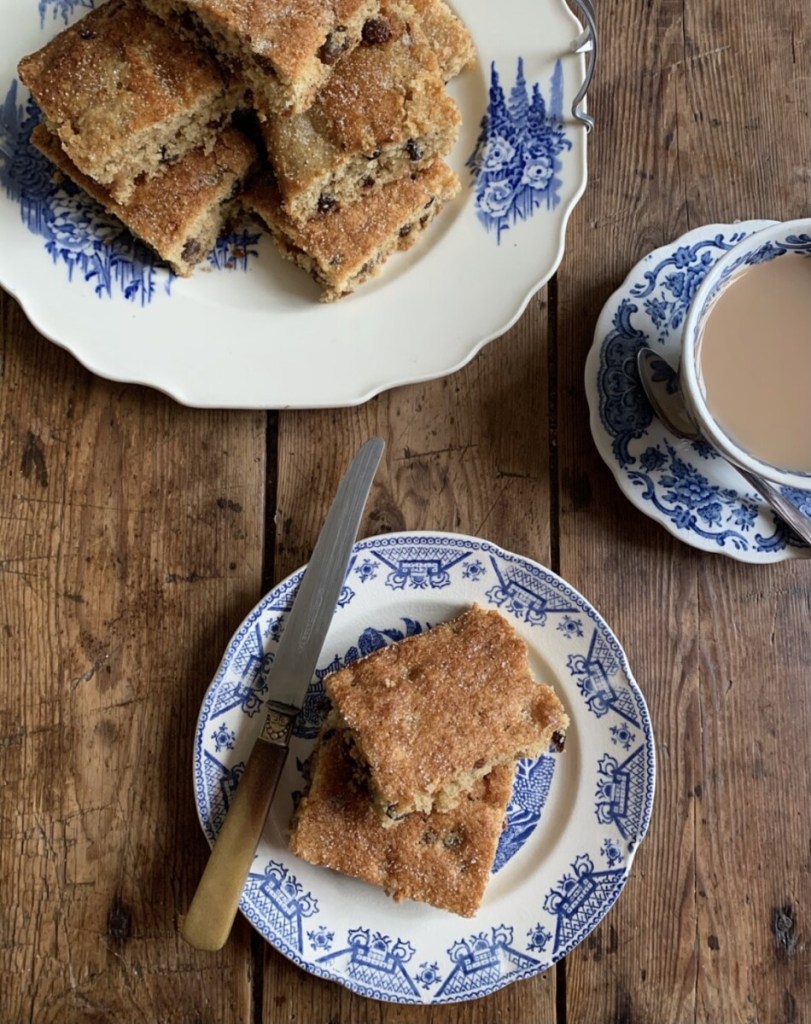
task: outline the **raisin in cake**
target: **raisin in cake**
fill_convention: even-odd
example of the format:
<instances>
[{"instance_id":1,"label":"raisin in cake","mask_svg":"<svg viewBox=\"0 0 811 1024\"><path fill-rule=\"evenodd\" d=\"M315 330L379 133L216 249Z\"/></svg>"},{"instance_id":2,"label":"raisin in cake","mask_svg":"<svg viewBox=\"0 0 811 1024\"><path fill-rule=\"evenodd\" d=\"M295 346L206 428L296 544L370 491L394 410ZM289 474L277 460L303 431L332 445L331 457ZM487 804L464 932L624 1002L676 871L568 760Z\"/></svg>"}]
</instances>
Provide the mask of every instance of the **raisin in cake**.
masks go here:
<instances>
[{"instance_id":1,"label":"raisin in cake","mask_svg":"<svg viewBox=\"0 0 811 1024\"><path fill-rule=\"evenodd\" d=\"M337 64L331 77L307 112L289 117L269 117L262 129L268 156L273 166L286 214L297 223L359 199L370 190L428 165L449 152L458 135L461 118L455 102L446 94L440 65L413 6L400 0L382 0L380 16L366 24L363 43Z\"/></svg>"},{"instance_id":2,"label":"raisin in cake","mask_svg":"<svg viewBox=\"0 0 811 1024\"><path fill-rule=\"evenodd\" d=\"M129 203L123 207L99 184L82 173L71 161L60 145L58 137L41 124L33 130L31 141L55 166L113 214L135 235L147 244L181 276L187 276L212 248L230 218L238 209L238 195L243 182L255 164L257 154L253 145L240 132L230 128L223 131L210 151L194 150L165 169L161 176L135 183Z\"/></svg>"},{"instance_id":3,"label":"raisin in cake","mask_svg":"<svg viewBox=\"0 0 811 1024\"><path fill-rule=\"evenodd\" d=\"M280 193L272 180L266 177L247 188L244 200L245 207L257 214L268 228L281 254L307 271L321 287L323 301L332 301L346 295L379 271L386 259L395 251L409 248L439 211L459 191L458 176L439 160L426 169L386 184L359 202L316 216L302 225L295 224L283 211Z\"/></svg>"},{"instance_id":4,"label":"raisin in cake","mask_svg":"<svg viewBox=\"0 0 811 1024\"><path fill-rule=\"evenodd\" d=\"M359 43L364 23L377 14L379 0L219 0L143 0L145 5L183 32L209 48L234 70L252 91L258 108L276 113L295 112L307 109L316 93L326 83L337 59Z\"/></svg>"}]
</instances>

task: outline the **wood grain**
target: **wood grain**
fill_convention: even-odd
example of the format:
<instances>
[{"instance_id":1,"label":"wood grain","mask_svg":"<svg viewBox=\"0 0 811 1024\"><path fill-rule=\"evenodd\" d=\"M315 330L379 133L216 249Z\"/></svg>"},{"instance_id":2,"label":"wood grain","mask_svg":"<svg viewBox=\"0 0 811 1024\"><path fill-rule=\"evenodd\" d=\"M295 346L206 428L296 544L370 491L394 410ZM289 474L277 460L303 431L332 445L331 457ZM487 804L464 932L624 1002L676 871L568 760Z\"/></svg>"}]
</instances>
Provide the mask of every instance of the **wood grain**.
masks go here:
<instances>
[{"instance_id":1,"label":"wood grain","mask_svg":"<svg viewBox=\"0 0 811 1024\"><path fill-rule=\"evenodd\" d=\"M778 565L757 570L716 561L702 574L700 593L700 693L703 766L696 810L698 1002L701 1019L788 1021L805 1021L811 1006L811 978L808 971L809 899L811 892L811 808L810 804L811 750L808 740L811 723L811 659L800 623L809 621L811 610L807 564Z\"/></svg>"},{"instance_id":2,"label":"wood grain","mask_svg":"<svg viewBox=\"0 0 811 1024\"><path fill-rule=\"evenodd\" d=\"M196 712L229 635L258 596L263 508L264 418L261 414L226 415L185 410L152 391L102 382L81 369L67 354L36 336L13 301L2 296L3 375L0 384L3 486L0 496L0 780L0 1017L4 1022L249 1020L249 932L243 922L230 946L216 958L196 953L178 938L177 926L205 861L207 847L195 819L191 789L191 760Z\"/></svg>"},{"instance_id":3,"label":"wood grain","mask_svg":"<svg viewBox=\"0 0 811 1024\"><path fill-rule=\"evenodd\" d=\"M308 559L329 503L353 452L370 436L378 434L388 440L383 464L375 480L361 536L405 529L431 529L457 531L515 544L532 556L547 561L550 545L548 464L549 460L546 327L548 311L544 293L534 299L520 324L461 371L430 383L395 389L357 409L289 412L279 414L279 455L276 518L276 577L283 577Z\"/></svg>"}]
</instances>

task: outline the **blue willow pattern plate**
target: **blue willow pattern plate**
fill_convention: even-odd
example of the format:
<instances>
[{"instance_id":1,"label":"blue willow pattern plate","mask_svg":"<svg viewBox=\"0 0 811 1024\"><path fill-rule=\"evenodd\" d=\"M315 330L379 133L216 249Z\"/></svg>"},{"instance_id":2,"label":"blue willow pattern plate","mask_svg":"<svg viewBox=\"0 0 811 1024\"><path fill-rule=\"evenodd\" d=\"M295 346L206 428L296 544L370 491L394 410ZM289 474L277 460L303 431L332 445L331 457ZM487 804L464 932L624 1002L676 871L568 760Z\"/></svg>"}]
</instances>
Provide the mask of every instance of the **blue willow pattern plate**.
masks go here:
<instances>
[{"instance_id":1,"label":"blue willow pattern plate","mask_svg":"<svg viewBox=\"0 0 811 1024\"><path fill-rule=\"evenodd\" d=\"M680 358L682 326L690 301L717 257L770 221L749 221L728 225L709 225L692 230L672 243L650 253L632 269L621 287L609 298L597 322L594 341L585 366L585 382L592 434L599 452L631 502L687 544L705 551L719 552L749 563L764 563L809 556L811 550L790 531L781 520L709 444L680 440L670 434L655 416L643 392L636 365L636 352L645 344L662 353L662 381L672 379ZM783 487L784 493L811 518L811 493Z\"/></svg>"},{"instance_id":2,"label":"blue willow pattern plate","mask_svg":"<svg viewBox=\"0 0 811 1024\"><path fill-rule=\"evenodd\" d=\"M326 306L318 302L318 290L303 272L282 261L264 230L249 219L220 241L206 263L188 279L178 279L83 192L54 173L28 140L41 115L15 74L18 61L93 8L101 0L5 0L0 43L0 285L16 296L37 328L103 377L153 385L190 405L249 408L318 407L356 404L389 387L452 373L517 320L533 293L551 277L563 256L566 223L586 184L586 130L569 113L585 76L585 56L572 48L581 27L564 0L458 0L456 7L473 34L479 61L449 85L463 115L460 138L448 159L462 181L462 191L411 252L394 254L381 277L346 299Z\"/></svg>"},{"instance_id":3,"label":"blue willow pattern plate","mask_svg":"<svg viewBox=\"0 0 811 1024\"><path fill-rule=\"evenodd\" d=\"M402 1003L444 1003L472 999L548 969L586 937L618 898L651 817L656 757L649 713L617 639L591 605L566 583L541 565L480 540L456 534L388 534L357 543L323 654L297 722L290 754L239 908L268 942L305 970L373 998ZM460 613L473 602L502 612L527 641L535 676L554 685L571 719L564 752L521 762L490 882L477 917L468 920L409 900L397 905L376 887L300 861L287 850L289 820L304 785L302 770L324 714L324 676L359 657ZM263 718L268 673L302 569L270 591L239 627L203 700L194 746L194 783L198 812L207 839L213 844Z\"/></svg>"}]
</instances>

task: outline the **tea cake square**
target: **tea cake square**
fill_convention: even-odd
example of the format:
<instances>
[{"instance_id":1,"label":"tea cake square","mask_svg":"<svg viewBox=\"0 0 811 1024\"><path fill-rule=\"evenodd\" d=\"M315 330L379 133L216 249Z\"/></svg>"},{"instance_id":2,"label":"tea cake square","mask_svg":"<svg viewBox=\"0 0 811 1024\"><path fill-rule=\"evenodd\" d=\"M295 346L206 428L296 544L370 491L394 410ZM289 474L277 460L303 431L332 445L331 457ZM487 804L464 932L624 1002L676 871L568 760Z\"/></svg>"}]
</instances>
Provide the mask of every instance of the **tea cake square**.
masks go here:
<instances>
[{"instance_id":1,"label":"tea cake square","mask_svg":"<svg viewBox=\"0 0 811 1024\"><path fill-rule=\"evenodd\" d=\"M446 93L438 61L424 33L414 7L399 0L382 0L379 17L366 26L363 43L337 63L332 76L306 112L295 116L267 118L262 130L268 156L274 169L285 212L297 224L357 200L382 184L424 168L449 152L458 135L461 118L455 102Z\"/></svg>"},{"instance_id":2,"label":"tea cake square","mask_svg":"<svg viewBox=\"0 0 811 1024\"><path fill-rule=\"evenodd\" d=\"M460 187L457 175L439 160L423 171L386 184L358 202L315 217L301 225L294 222L285 214L277 185L267 177L249 187L244 198L245 207L257 214L269 230L282 256L303 268L322 288L322 301L333 301L348 294L379 271L386 260L394 251L408 249L447 202L456 195Z\"/></svg>"},{"instance_id":3,"label":"tea cake square","mask_svg":"<svg viewBox=\"0 0 811 1024\"><path fill-rule=\"evenodd\" d=\"M213 247L229 220L239 209L238 193L258 157L255 148L240 132L230 128L221 133L210 152L197 148L168 167L160 176L135 183L128 204L122 207L100 183L83 174L71 161L60 145L58 137L41 124L33 130L31 141L57 168L115 216L136 236L146 243L181 276L188 276Z\"/></svg>"},{"instance_id":4,"label":"tea cake square","mask_svg":"<svg viewBox=\"0 0 811 1024\"><path fill-rule=\"evenodd\" d=\"M253 93L254 102L258 109L276 114L293 113L307 109L317 92L326 82L340 56L351 51L360 41L364 24L378 13L379 0L211 0L142 0L151 10L217 54L220 60L227 63Z\"/></svg>"},{"instance_id":5,"label":"tea cake square","mask_svg":"<svg viewBox=\"0 0 811 1024\"><path fill-rule=\"evenodd\" d=\"M119 204L127 204L138 176L152 177L193 149L211 150L232 112L244 102L244 90L234 83L206 51L179 37L135 0L109 0L54 37L46 46L21 60L18 73L41 109L47 128L58 137L62 149L75 168L105 187L107 193Z\"/></svg>"},{"instance_id":6,"label":"tea cake square","mask_svg":"<svg viewBox=\"0 0 811 1024\"><path fill-rule=\"evenodd\" d=\"M445 810L456 806L476 781L500 765L526 757L537 757L554 743L561 748L569 718L552 688L536 681L531 674L526 643L502 614L474 606L459 617L394 644L325 677L325 688L342 726L351 732L354 756L368 771L370 788L384 815L395 820L416 811Z\"/></svg>"}]
</instances>

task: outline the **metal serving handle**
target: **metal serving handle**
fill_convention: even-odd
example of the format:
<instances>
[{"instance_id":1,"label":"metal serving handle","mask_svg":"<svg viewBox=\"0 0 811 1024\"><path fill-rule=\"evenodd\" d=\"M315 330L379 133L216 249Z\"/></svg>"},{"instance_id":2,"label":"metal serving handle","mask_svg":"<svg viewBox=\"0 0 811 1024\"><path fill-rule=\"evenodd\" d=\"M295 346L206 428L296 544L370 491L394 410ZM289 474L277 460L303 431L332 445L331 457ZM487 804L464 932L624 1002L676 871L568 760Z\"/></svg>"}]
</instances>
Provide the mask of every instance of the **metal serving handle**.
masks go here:
<instances>
[{"instance_id":1,"label":"metal serving handle","mask_svg":"<svg viewBox=\"0 0 811 1024\"><path fill-rule=\"evenodd\" d=\"M585 77L582 85L572 103L572 114L575 119L585 126L587 133L591 132L595 124L594 119L584 111L579 109L585 98L592 80L598 55L598 41L595 12L592 0L570 0L573 6L577 8L586 26L577 38L572 41L571 48L574 53L588 53Z\"/></svg>"}]
</instances>

